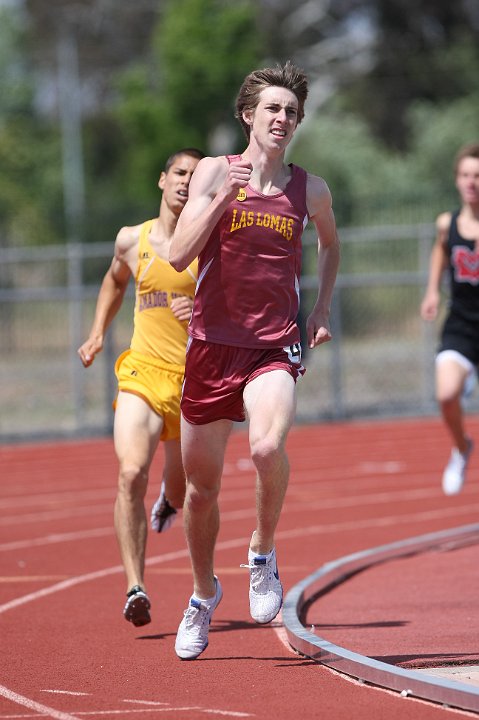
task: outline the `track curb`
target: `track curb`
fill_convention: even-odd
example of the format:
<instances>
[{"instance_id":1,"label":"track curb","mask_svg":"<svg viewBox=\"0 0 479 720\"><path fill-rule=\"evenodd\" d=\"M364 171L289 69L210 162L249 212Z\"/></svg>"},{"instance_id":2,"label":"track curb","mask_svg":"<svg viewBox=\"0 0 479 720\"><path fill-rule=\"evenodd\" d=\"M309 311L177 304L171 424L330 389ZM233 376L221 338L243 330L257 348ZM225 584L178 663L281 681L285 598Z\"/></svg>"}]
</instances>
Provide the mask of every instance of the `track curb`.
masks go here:
<instances>
[{"instance_id":1,"label":"track curb","mask_svg":"<svg viewBox=\"0 0 479 720\"><path fill-rule=\"evenodd\" d=\"M344 556L326 564L294 586L286 595L282 615L289 642L297 652L337 671L356 678L360 681L397 691L404 696L416 697L452 707L479 712L479 688L467 684L398 667L364 656L334 644L308 630L300 620L309 606L320 597L358 572L389 560L419 553L436 548L454 548L462 545L479 543L479 524L473 524L415 537Z\"/></svg>"}]
</instances>

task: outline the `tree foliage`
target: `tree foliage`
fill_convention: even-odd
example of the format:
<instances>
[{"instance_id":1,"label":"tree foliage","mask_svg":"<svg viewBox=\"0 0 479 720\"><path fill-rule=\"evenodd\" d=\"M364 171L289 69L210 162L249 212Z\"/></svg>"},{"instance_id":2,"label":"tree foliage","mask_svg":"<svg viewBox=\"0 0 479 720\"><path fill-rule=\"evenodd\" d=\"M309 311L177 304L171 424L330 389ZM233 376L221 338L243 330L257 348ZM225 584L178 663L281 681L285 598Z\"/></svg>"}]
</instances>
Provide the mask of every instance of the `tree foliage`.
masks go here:
<instances>
[{"instance_id":1,"label":"tree foliage","mask_svg":"<svg viewBox=\"0 0 479 720\"><path fill-rule=\"evenodd\" d=\"M376 26L376 39L374 45L375 60L372 69L347 88L349 107L365 118L372 132L378 135L391 148L406 150L411 138L408 116L409 107L419 99L435 103L444 100L452 101L466 95L474 89L479 65L479 4L461 0L370 0L367 4Z\"/></svg>"},{"instance_id":2,"label":"tree foliage","mask_svg":"<svg viewBox=\"0 0 479 720\"><path fill-rule=\"evenodd\" d=\"M166 158L179 147L196 146L206 151L211 151L214 131L226 125L233 133L233 104L234 96L244 75L256 65L259 55L255 4L254 0L239 0L235 2L223 2L219 0L171 0L165 6L152 35L152 52L148 63L139 65L128 70L121 76L119 83L120 97L117 113L121 127L131 151L125 158L129 168L124 177L133 178L132 190L138 195L151 197L160 171ZM123 190L128 194L128 186Z\"/></svg>"},{"instance_id":3,"label":"tree foliage","mask_svg":"<svg viewBox=\"0 0 479 720\"><path fill-rule=\"evenodd\" d=\"M21 47L27 40L19 13L5 8L0 8L0 125L0 247L15 244L32 244L50 242L57 238L61 230L61 219L58 215L60 182L58 147L50 127L35 119L33 99L34 95L28 58L21 52Z\"/></svg>"},{"instance_id":4,"label":"tree foliage","mask_svg":"<svg viewBox=\"0 0 479 720\"><path fill-rule=\"evenodd\" d=\"M232 3L221 0L176 0L169 3L158 32L154 39L154 46L160 64L163 69L164 91L173 112L184 127L194 124L202 138L207 138L218 124L231 121L233 110L233 100L245 74L255 67L260 59L259 36L256 25L256 3L251 0L236 0Z\"/></svg>"},{"instance_id":5,"label":"tree foliage","mask_svg":"<svg viewBox=\"0 0 479 720\"><path fill-rule=\"evenodd\" d=\"M67 37L79 52L79 75L77 89L82 109L83 160L86 182L86 240L111 240L121 224L135 222L156 211L159 197L156 179L166 159L177 147L195 145L212 154L241 149L244 140L233 116L234 98L244 75L253 68L291 59L306 70L311 84L305 120L290 151L291 158L326 177L333 190L339 223L430 220L438 205L454 198L450 169L453 156L461 143L477 139L479 44L479 3L466 0L305 0L134 0L21 0L0 7L0 209L2 242L28 243L61 240L65 237L61 176L62 172L59 83L59 43Z\"/></svg>"},{"instance_id":6,"label":"tree foliage","mask_svg":"<svg viewBox=\"0 0 479 720\"><path fill-rule=\"evenodd\" d=\"M477 119L479 112L479 93L472 93L466 97L441 103L418 101L410 107L407 120L411 135L410 146L407 151L393 151L377 137L371 134L366 122L341 107L324 108L315 121L298 130L297 139L290 152L291 159L326 179L333 195L336 216L340 226L397 223L432 222L439 212L455 207L457 200L453 174L453 159L460 146L478 140Z\"/></svg>"}]
</instances>

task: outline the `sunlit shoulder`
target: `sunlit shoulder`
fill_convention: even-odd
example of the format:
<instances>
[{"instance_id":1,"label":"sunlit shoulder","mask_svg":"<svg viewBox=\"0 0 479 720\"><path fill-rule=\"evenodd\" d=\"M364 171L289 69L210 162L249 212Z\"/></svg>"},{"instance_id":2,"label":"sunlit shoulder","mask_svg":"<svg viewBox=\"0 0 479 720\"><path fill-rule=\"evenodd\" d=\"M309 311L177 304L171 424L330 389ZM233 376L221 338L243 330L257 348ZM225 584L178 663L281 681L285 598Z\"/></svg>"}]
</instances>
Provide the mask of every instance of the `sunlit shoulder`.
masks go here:
<instances>
[{"instance_id":1,"label":"sunlit shoulder","mask_svg":"<svg viewBox=\"0 0 479 720\"><path fill-rule=\"evenodd\" d=\"M312 174L308 174L306 193L306 199L308 210L310 217L313 217L319 213L331 208L332 206L332 196L326 181L321 177Z\"/></svg>"}]
</instances>

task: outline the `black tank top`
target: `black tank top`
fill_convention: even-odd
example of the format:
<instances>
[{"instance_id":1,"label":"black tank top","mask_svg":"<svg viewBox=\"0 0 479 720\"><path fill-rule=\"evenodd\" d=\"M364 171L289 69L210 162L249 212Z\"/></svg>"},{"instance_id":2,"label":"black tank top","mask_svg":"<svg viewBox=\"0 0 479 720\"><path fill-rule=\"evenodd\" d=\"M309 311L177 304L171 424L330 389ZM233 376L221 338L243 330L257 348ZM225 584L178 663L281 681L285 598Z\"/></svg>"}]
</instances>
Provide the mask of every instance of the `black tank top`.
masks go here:
<instances>
[{"instance_id":1,"label":"black tank top","mask_svg":"<svg viewBox=\"0 0 479 720\"><path fill-rule=\"evenodd\" d=\"M452 216L447 243L449 257L450 293L450 308L452 312L460 315L468 321L479 323L479 255L475 249L475 241L463 238L459 233L457 226L457 218L460 211L455 211Z\"/></svg>"}]
</instances>

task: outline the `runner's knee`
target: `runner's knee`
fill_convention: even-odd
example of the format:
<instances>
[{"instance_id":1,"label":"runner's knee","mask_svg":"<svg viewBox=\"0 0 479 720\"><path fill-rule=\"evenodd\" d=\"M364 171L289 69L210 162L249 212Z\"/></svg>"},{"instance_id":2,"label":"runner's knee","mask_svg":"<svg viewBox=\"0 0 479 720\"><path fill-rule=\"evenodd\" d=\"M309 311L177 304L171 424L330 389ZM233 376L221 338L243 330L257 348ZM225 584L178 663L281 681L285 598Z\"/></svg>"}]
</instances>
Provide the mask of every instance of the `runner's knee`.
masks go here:
<instances>
[{"instance_id":1,"label":"runner's knee","mask_svg":"<svg viewBox=\"0 0 479 720\"><path fill-rule=\"evenodd\" d=\"M219 493L219 485L211 486L203 485L195 482L189 481L186 487L186 493L185 502L192 511L204 511L212 507L217 501Z\"/></svg>"},{"instance_id":2,"label":"runner's knee","mask_svg":"<svg viewBox=\"0 0 479 720\"><path fill-rule=\"evenodd\" d=\"M136 464L126 463L121 465L119 474L118 489L121 492L133 497L139 494L144 496L146 492L148 481L148 470L145 468Z\"/></svg>"},{"instance_id":3,"label":"runner's knee","mask_svg":"<svg viewBox=\"0 0 479 720\"><path fill-rule=\"evenodd\" d=\"M282 443L278 442L277 438L270 435L265 437L257 439L251 443L251 458L255 466L259 472L267 472L271 469L273 469L281 462L285 460L285 451Z\"/></svg>"}]
</instances>

